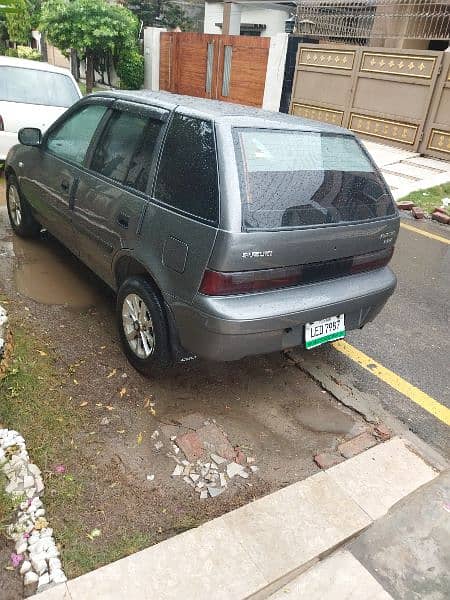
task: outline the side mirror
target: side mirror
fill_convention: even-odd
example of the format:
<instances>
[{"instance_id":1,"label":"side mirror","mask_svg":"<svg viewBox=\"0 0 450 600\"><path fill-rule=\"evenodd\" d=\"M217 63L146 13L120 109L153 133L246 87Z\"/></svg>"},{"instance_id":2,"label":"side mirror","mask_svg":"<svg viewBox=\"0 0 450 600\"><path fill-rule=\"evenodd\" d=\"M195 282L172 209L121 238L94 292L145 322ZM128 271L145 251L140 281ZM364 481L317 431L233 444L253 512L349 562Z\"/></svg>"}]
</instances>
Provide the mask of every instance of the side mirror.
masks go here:
<instances>
[{"instance_id":1,"label":"side mirror","mask_svg":"<svg viewBox=\"0 0 450 600\"><path fill-rule=\"evenodd\" d=\"M40 146L42 139L42 134L40 129L36 128L26 127L19 130L18 135L19 142L23 145L30 146Z\"/></svg>"}]
</instances>

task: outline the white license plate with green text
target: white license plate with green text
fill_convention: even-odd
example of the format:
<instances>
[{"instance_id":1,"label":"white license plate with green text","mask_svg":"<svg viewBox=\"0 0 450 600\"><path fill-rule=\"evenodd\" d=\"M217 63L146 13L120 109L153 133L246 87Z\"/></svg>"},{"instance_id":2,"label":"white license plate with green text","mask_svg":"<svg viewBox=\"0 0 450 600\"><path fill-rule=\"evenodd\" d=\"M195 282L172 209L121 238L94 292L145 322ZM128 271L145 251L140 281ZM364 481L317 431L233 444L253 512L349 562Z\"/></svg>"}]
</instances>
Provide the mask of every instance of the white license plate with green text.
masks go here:
<instances>
[{"instance_id":1,"label":"white license plate with green text","mask_svg":"<svg viewBox=\"0 0 450 600\"><path fill-rule=\"evenodd\" d=\"M310 323L305 324L305 345L307 349L311 349L327 342L330 342L345 337L345 329L344 314L331 317Z\"/></svg>"}]
</instances>

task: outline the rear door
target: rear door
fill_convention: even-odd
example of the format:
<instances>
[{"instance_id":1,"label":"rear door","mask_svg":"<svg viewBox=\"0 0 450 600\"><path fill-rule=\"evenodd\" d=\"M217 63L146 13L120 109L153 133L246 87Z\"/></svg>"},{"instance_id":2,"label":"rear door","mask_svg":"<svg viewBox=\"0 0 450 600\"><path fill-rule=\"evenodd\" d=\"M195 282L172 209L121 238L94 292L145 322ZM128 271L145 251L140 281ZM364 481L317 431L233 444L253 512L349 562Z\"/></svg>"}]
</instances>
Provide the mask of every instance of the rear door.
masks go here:
<instances>
[{"instance_id":1,"label":"rear door","mask_svg":"<svg viewBox=\"0 0 450 600\"><path fill-rule=\"evenodd\" d=\"M154 107L123 101L116 101L109 119L90 154L87 168L80 178L74 201L73 221L82 260L108 283L112 283L111 267L113 256L122 249L133 249L148 197L147 190L149 180L156 163L157 150L161 142L169 111Z\"/></svg>"},{"instance_id":2,"label":"rear door","mask_svg":"<svg viewBox=\"0 0 450 600\"><path fill-rule=\"evenodd\" d=\"M140 251L146 255L146 262L150 267L162 290L173 300L180 299L190 302L195 294L200 283L212 249L217 231L219 215L219 197L215 131L213 121L185 114L180 111L174 113L168 129L163 148L151 202L145 216L142 229L143 246ZM158 226L151 241L151 249L147 234L152 219L158 219Z\"/></svg>"}]
</instances>

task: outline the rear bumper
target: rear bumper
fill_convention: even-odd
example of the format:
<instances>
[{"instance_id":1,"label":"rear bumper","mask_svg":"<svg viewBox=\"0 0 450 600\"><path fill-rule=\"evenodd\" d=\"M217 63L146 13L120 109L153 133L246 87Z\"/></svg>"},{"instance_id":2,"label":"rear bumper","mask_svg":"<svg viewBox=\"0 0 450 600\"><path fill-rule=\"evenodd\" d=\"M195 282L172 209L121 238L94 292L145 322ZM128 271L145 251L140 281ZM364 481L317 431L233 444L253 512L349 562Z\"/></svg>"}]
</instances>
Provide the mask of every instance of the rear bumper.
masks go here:
<instances>
[{"instance_id":1,"label":"rear bumper","mask_svg":"<svg viewBox=\"0 0 450 600\"><path fill-rule=\"evenodd\" d=\"M274 352L304 344L304 324L344 312L347 331L360 328L376 317L396 287L396 277L388 267L374 271L309 285L258 294L224 297L209 297L197 295L194 306L178 302L170 303L174 316L181 344L187 350L206 359L222 361L236 360L246 356Z\"/></svg>"},{"instance_id":2,"label":"rear bumper","mask_svg":"<svg viewBox=\"0 0 450 600\"><path fill-rule=\"evenodd\" d=\"M1 163L5 162L8 153L11 147L18 143L17 133L13 133L4 131L0 131L0 161Z\"/></svg>"}]
</instances>

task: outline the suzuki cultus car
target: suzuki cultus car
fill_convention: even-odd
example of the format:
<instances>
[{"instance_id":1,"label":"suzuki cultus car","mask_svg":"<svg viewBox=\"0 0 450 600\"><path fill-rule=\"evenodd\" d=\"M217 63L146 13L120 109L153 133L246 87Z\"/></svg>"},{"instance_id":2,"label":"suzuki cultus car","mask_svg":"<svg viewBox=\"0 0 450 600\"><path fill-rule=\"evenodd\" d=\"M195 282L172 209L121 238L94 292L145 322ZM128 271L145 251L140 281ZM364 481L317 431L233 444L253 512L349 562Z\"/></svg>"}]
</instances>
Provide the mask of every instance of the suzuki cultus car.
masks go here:
<instances>
[{"instance_id":1,"label":"suzuki cultus car","mask_svg":"<svg viewBox=\"0 0 450 600\"><path fill-rule=\"evenodd\" d=\"M217 102L163 93L139 92L112 92L92 95L78 102L43 135L38 129L21 129L20 142L8 155L6 166L7 204L12 227L18 235L33 236L44 226L117 292L117 322L125 354L136 368L145 373L195 355L223 362L299 346L309 348L344 337L349 330L361 328L376 317L396 286L396 278L389 266L400 222L391 194L375 165L357 138L347 130L300 118Z\"/></svg>"}]
</instances>

